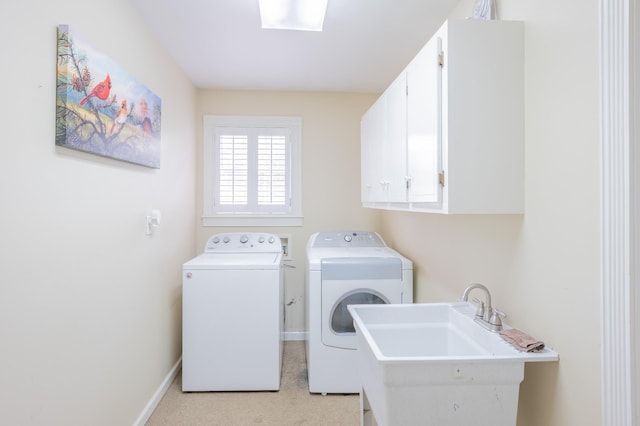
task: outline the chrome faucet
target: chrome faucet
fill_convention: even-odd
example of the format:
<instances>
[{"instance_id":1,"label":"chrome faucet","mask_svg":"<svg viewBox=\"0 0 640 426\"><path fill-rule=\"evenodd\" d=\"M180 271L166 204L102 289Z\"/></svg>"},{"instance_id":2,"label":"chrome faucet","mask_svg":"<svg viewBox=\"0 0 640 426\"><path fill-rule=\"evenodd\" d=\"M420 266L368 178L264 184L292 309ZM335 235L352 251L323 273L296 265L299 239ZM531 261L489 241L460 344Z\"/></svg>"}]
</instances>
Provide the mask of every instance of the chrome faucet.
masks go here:
<instances>
[{"instance_id":1,"label":"chrome faucet","mask_svg":"<svg viewBox=\"0 0 640 426\"><path fill-rule=\"evenodd\" d=\"M505 317L505 314L493 308L491 304L491 296L487 287L479 283L473 283L466 288L463 293L462 298L463 301L468 302L469 293L474 289L479 289L483 291L485 295L485 301L483 302L473 299L478 302L478 308L476 312L476 321L488 329L495 332L502 330L502 324L501 317Z\"/></svg>"},{"instance_id":2,"label":"chrome faucet","mask_svg":"<svg viewBox=\"0 0 640 426\"><path fill-rule=\"evenodd\" d=\"M480 304L476 316L481 317L484 321L489 322L491 315L492 311L491 300L491 296L489 290L483 285L479 283L475 283L468 286L464 291L462 296L462 300L466 302L468 301L469 293L474 289L479 289L483 291L485 295L485 302Z\"/></svg>"}]
</instances>

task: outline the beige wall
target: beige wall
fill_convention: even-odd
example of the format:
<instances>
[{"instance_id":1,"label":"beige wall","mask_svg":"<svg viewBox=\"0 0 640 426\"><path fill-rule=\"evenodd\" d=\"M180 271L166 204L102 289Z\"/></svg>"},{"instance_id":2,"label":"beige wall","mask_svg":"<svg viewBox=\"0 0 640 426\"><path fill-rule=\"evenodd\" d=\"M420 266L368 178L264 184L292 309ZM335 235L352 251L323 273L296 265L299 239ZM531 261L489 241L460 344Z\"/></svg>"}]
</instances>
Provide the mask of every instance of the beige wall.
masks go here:
<instances>
[{"instance_id":1,"label":"beige wall","mask_svg":"<svg viewBox=\"0 0 640 426\"><path fill-rule=\"evenodd\" d=\"M363 209L360 205L360 118L378 96L369 94L322 93L314 92L267 92L206 90L198 93L198 106L199 140L203 138L201 126L203 115L228 115L297 116L302 117L302 155L303 209L304 223L302 227L254 228L198 227L198 247L203 247L208 237L219 232L237 232L242 230L261 231L291 235L292 260L286 263L294 268L285 268L286 331L293 332L305 330L304 309L304 276L306 261L306 242L314 232L346 229L367 230L377 229L378 211ZM202 147L200 143L198 154L198 214L202 213Z\"/></svg>"},{"instance_id":2,"label":"beige wall","mask_svg":"<svg viewBox=\"0 0 640 426\"><path fill-rule=\"evenodd\" d=\"M490 288L495 305L508 314L507 322L540 338L560 353L560 363L528 365L521 388L518 426L601 425L600 380L599 197L598 96L598 3L563 0L538 0L512 1L498 1L500 19L525 20L526 202L525 214L520 216L446 216L385 212L382 219L382 235L416 264L415 288L418 301L456 300L470 282L482 282ZM453 16L467 17L473 2L464 0Z\"/></svg>"},{"instance_id":3,"label":"beige wall","mask_svg":"<svg viewBox=\"0 0 640 426\"><path fill-rule=\"evenodd\" d=\"M3 152L0 161L0 423L6 425L128 425L133 423L181 355L181 264L196 254L195 173L195 88L161 47L150 36L127 0L113 0L106 3L72 0L0 2L2 53L0 76L3 86L0 118ZM55 147L56 25L68 24L158 95L162 101L162 166L156 170ZM145 235L146 216L152 207L162 210L162 222L152 237Z\"/></svg>"}]
</instances>

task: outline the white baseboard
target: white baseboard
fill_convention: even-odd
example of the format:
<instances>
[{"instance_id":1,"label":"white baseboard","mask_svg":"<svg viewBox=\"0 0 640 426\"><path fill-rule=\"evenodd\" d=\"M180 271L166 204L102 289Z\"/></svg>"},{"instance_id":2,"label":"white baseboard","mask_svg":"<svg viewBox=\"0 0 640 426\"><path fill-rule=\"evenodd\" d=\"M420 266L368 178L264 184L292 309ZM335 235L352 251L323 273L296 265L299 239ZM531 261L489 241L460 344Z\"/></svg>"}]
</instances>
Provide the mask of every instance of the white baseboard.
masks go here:
<instances>
[{"instance_id":1,"label":"white baseboard","mask_svg":"<svg viewBox=\"0 0 640 426\"><path fill-rule=\"evenodd\" d=\"M144 426L161 400L180 371L182 358L180 357L174 365L152 397L132 426Z\"/></svg>"},{"instance_id":2,"label":"white baseboard","mask_svg":"<svg viewBox=\"0 0 640 426\"><path fill-rule=\"evenodd\" d=\"M283 333L283 340L286 341L301 341L308 340L308 332L306 331L289 331Z\"/></svg>"}]
</instances>

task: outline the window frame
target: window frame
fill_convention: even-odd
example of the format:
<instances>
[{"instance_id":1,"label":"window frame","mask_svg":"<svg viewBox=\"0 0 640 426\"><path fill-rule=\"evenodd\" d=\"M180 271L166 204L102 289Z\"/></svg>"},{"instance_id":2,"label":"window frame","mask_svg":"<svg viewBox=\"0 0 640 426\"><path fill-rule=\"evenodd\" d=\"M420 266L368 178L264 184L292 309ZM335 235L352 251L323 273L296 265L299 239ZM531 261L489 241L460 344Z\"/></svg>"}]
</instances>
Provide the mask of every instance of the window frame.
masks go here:
<instances>
[{"instance_id":1,"label":"window frame","mask_svg":"<svg viewBox=\"0 0 640 426\"><path fill-rule=\"evenodd\" d=\"M203 185L203 213L202 220L203 226L302 226L301 136L302 117L258 116L227 116L205 115L203 121L204 136ZM231 212L227 211L221 212L217 211L215 205L216 179L218 167L217 142L217 128L248 128L287 129L289 137L288 145L290 150L288 171L290 182L290 211L286 213L282 212L249 212L243 211Z\"/></svg>"}]
</instances>

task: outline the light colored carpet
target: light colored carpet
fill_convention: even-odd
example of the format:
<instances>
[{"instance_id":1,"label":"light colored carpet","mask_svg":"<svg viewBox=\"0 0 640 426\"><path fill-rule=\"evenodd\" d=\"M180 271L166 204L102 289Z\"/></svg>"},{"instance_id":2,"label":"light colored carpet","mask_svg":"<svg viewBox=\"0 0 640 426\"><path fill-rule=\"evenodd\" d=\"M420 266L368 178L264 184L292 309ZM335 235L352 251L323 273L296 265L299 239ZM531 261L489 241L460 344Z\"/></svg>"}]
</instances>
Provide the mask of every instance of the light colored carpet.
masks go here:
<instances>
[{"instance_id":1,"label":"light colored carpet","mask_svg":"<svg viewBox=\"0 0 640 426\"><path fill-rule=\"evenodd\" d=\"M323 395L309 393L308 388L304 341L287 341L284 345L283 367L280 391L274 392L219 392L185 393L181 392L181 375L179 374L146 424L148 426L208 426L275 425L279 426L296 425L313 426L311 425L354 426L360 424L359 395Z\"/></svg>"}]
</instances>

